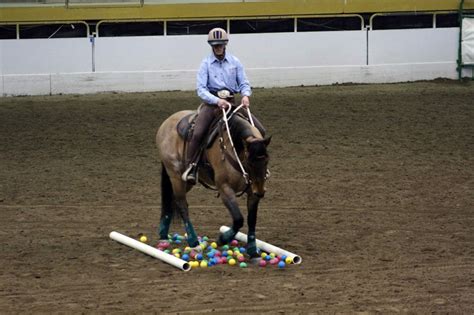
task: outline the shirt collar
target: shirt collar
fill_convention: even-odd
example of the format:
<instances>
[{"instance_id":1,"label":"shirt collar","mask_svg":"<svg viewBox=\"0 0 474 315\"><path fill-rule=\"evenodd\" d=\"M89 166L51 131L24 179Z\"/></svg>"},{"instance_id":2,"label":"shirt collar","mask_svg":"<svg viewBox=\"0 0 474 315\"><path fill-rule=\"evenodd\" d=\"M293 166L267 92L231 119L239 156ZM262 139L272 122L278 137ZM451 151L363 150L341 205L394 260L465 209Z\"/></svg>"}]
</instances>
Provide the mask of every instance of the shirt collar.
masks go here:
<instances>
[{"instance_id":1,"label":"shirt collar","mask_svg":"<svg viewBox=\"0 0 474 315\"><path fill-rule=\"evenodd\" d=\"M213 52L210 56L211 58L211 63L217 62L221 62L221 60L217 59L215 55L214 54ZM228 61L227 56L228 58L228 54L226 53L223 60L222 61L222 62L227 61Z\"/></svg>"}]
</instances>

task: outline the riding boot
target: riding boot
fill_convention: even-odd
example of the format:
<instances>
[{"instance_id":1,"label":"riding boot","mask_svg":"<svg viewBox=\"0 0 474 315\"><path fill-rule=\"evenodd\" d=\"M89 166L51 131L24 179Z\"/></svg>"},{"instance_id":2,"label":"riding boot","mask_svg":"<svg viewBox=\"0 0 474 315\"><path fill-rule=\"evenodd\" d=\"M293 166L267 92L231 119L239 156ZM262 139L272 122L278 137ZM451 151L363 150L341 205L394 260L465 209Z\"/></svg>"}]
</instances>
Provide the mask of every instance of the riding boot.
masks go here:
<instances>
[{"instance_id":1,"label":"riding boot","mask_svg":"<svg viewBox=\"0 0 474 315\"><path fill-rule=\"evenodd\" d=\"M191 185L195 185L197 182L197 172L198 168L197 165L199 154L199 142L194 136L188 144L187 153L187 159L186 157L187 164L187 168L182 175L182 180L186 182Z\"/></svg>"}]
</instances>

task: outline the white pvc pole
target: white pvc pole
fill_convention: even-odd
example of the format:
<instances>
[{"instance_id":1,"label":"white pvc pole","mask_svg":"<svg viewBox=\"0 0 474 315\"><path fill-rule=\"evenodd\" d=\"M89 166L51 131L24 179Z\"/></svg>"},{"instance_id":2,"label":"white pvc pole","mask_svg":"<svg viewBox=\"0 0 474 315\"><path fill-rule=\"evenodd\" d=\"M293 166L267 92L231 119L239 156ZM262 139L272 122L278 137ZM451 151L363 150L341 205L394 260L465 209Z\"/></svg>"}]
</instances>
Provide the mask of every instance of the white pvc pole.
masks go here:
<instances>
[{"instance_id":1,"label":"white pvc pole","mask_svg":"<svg viewBox=\"0 0 474 315\"><path fill-rule=\"evenodd\" d=\"M302 258L299 256L295 254L263 241L256 239L256 246L261 249L269 253L274 253L277 255L284 255L291 258L294 264L299 264L302 262ZM247 243L247 235L243 233L239 232L234 236L236 240ZM224 233L231 228L225 226L221 226L220 231L222 233Z\"/></svg>"},{"instance_id":2,"label":"white pvc pole","mask_svg":"<svg viewBox=\"0 0 474 315\"><path fill-rule=\"evenodd\" d=\"M191 267L189 263L172 255L166 253L134 239L114 231L110 233L109 237L114 240L118 242L138 250L142 252L158 259L180 269L184 271L190 271Z\"/></svg>"}]
</instances>

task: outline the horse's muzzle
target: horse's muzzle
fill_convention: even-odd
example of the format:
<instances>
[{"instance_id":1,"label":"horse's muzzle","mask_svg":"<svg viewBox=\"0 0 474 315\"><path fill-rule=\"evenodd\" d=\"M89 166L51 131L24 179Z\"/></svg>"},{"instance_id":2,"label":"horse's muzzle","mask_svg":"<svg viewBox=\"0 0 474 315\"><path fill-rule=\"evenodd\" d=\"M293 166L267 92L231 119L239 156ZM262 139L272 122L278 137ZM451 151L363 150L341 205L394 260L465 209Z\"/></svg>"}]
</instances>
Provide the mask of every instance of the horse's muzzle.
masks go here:
<instances>
[{"instance_id":1,"label":"horse's muzzle","mask_svg":"<svg viewBox=\"0 0 474 315\"><path fill-rule=\"evenodd\" d=\"M265 197L265 192L261 193L257 192L253 194L259 198L261 198Z\"/></svg>"}]
</instances>

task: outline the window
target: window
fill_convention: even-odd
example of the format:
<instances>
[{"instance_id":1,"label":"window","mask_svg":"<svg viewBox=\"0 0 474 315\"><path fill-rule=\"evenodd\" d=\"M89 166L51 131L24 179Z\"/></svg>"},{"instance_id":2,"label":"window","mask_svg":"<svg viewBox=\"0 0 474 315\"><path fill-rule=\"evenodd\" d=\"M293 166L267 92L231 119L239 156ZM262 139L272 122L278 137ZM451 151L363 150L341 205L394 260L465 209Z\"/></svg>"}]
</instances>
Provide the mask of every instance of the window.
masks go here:
<instances>
[{"instance_id":1,"label":"window","mask_svg":"<svg viewBox=\"0 0 474 315\"><path fill-rule=\"evenodd\" d=\"M151 36L164 35L164 22L158 21L153 21L151 22L103 22L97 25L97 32L100 37L108 37L131 36Z\"/></svg>"},{"instance_id":2,"label":"window","mask_svg":"<svg viewBox=\"0 0 474 315\"><path fill-rule=\"evenodd\" d=\"M459 18L458 14L439 14L437 15L436 16L436 27L439 28L459 27L459 22L458 18Z\"/></svg>"},{"instance_id":3,"label":"window","mask_svg":"<svg viewBox=\"0 0 474 315\"><path fill-rule=\"evenodd\" d=\"M84 37L88 36L87 32L87 28L85 24L79 23L69 23L65 24L40 24L24 25L20 25L20 39L43 38L65 38Z\"/></svg>"},{"instance_id":4,"label":"window","mask_svg":"<svg viewBox=\"0 0 474 315\"><path fill-rule=\"evenodd\" d=\"M225 29L227 28L227 24L225 20L221 20L219 21L171 21L167 22L167 35L182 35L203 34L207 34L212 28L219 27Z\"/></svg>"},{"instance_id":5,"label":"window","mask_svg":"<svg viewBox=\"0 0 474 315\"><path fill-rule=\"evenodd\" d=\"M0 39L16 39L16 25L0 25Z\"/></svg>"},{"instance_id":6,"label":"window","mask_svg":"<svg viewBox=\"0 0 474 315\"><path fill-rule=\"evenodd\" d=\"M298 18L297 23L297 28L298 32L319 31L333 31L356 30L361 30L363 21L358 17L318 17L316 18Z\"/></svg>"},{"instance_id":7,"label":"window","mask_svg":"<svg viewBox=\"0 0 474 315\"><path fill-rule=\"evenodd\" d=\"M407 14L405 15L386 15L376 16L373 18L373 22L372 29L376 30L387 29L405 29L428 28L433 28L433 14L417 14L411 15Z\"/></svg>"},{"instance_id":8,"label":"window","mask_svg":"<svg viewBox=\"0 0 474 315\"><path fill-rule=\"evenodd\" d=\"M288 18L286 19L265 19L243 20L234 20L230 22L230 29L231 33L265 33L288 32L294 32L294 18Z\"/></svg>"}]
</instances>

